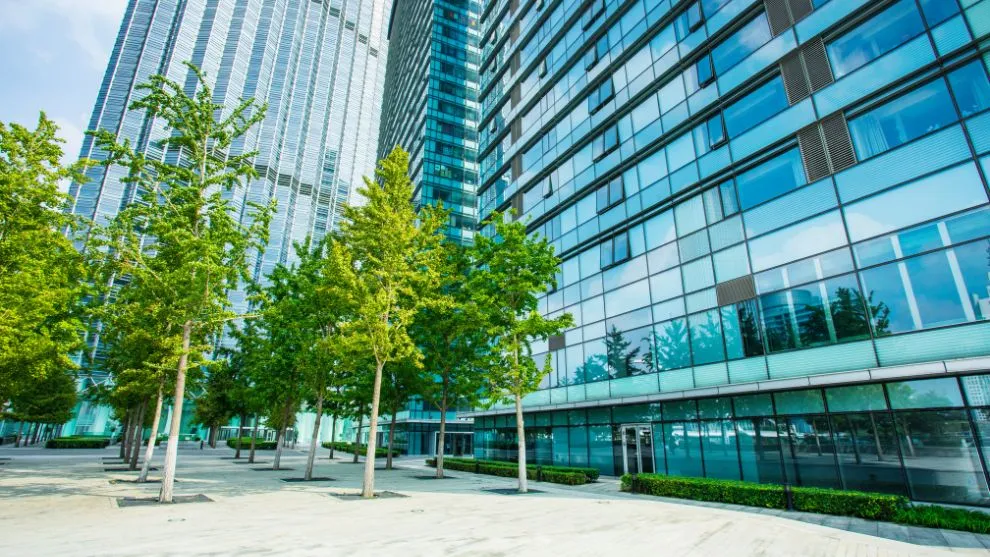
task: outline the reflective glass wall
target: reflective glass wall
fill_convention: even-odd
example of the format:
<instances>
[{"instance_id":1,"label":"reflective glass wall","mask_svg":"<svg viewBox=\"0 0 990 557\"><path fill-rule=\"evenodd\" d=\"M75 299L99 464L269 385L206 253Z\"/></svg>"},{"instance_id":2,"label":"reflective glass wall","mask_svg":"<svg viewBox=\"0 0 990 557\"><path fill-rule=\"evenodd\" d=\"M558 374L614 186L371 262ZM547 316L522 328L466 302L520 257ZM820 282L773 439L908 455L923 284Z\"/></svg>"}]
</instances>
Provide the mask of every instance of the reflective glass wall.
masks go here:
<instances>
[{"instance_id":1,"label":"reflective glass wall","mask_svg":"<svg viewBox=\"0 0 990 557\"><path fill-rule=\"evenodd\" d=\"M990 0L838 0L790 3L804 8L778 11L778 3L749 0L563 2L491 3L482 10L480 215L514 208L534 233L550 238L562 260L556 287L541 299L541 311L551 317L570 312L576 325L560 337L533 344L538 362L549 354L554 370L524 404L535 407L978 356L990 355L990 84L987 53L978 44L989 32Z\"/></svg>"},{"instance_id":2,"label":"reflective glass wall","mask_svg":"<svg viewBox=\"0 0 990 557\"><path fill-rule=\"evenodd\" d=\"M526 414L527 458L534 463L597 467L607 476L635 470L635 459L629 459L638 446L629 438L630 424L645 425L649 442L640 439L638 450L647 450L641 471L681 476L691 476L895 493L923 501L990 506L986 461L990 454L990 375L971 375L728 397ZM480 458L513 460L517 457L514 416L476 418L475 455Z\"/></svg>"}]
</instances>

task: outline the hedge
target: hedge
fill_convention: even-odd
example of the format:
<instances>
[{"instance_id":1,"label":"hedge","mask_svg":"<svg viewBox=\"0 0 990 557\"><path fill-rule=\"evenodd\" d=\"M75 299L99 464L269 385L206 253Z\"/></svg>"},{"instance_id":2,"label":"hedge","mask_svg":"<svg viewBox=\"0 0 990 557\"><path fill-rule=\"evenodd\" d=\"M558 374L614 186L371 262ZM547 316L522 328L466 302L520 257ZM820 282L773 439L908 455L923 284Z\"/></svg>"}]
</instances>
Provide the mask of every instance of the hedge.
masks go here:
<instances>
[{"instance_id":1,"label":"hedge","mask_svg":"<svg viewBox=\"0 0 990 557\"><path fill-rule=\"evenodd\" d=\"M897 495L807 487L790 487L793 510L854 517L926 527L949 529L979 533L990 533L990 513L930 505L911 505L907 498ZM787 509L787 496L784 486L773 484L761 484L740 481L681 477L652 474L627 475L621 477L621 489L625 491L678 498L729 503L770 508Z\"/></svg>"},{"instance_id":2,"label":"hedge","mask_svg":"<svg viewBox=\"0 0 990 557\"><path fill-rule=\"evenodd\" d=\"M69 437L61 437L53 439L47 441L45 447L51 449L101 449L109 446L111 440L107 437L93 437L71 436Z\"/></svg>"},{"instance_id":3,"label":"hedge","mask_svg":"<svg viewBox=\"0 0 990 557\"><path fill-rule=\"evenodd\" d=\"M348 442L323 442L322 447L328 450L332 446L335 450L350 453L355 453L355 444ZM376 458L384 458L388 456L388 448L376 447ZM357 449L361 455L366 454L367 450L367 445L361 444ZM397 449L392 449L392 457L397 457L401 455L401 451Z\"/></svg>"},{"instance_id":4,"label":"hedge","mask_svg":"<svg viewBox=\"0 0 990 557\"><path fill-rule=\"evenodd\" d=\"M909 525L957 530L983 534L990 534L990 516L984 512L930 505L916 505L904 509L900 509L894 517L894 522Z\"/></svg>"},{"instance_id":5,"label":"hedge","mask_svg":"<svg viewBox=\"0 0 990 557\"><path fill-rule=\"evenodd\" d=\"M276 441L268 441L258 438L255 440L255 450L275 450L277 445ZM250 450L251 442L250 436L245 438L241 438L241 450ZM237 438L227 439L226 443L228 447L235 449L237 448Z\"/></svg>"},{"instance_id":6,"label":"hedge","mask_svg":"<svg viewBox=\"0 0 990 557\"><path fill-rule=\"evenodd\" d=\"M557 466L527 465L527 479L569 485L579 485L595 481L598 476L598 470L589 468L573 468ZM518 466L512 462L474 459L464 459L448 457L443 459L445 470L461 471L506 477L518 477ZM425 460L428 466L436 467L436 458L430 458Z\"/></svg>"}]
</instances>

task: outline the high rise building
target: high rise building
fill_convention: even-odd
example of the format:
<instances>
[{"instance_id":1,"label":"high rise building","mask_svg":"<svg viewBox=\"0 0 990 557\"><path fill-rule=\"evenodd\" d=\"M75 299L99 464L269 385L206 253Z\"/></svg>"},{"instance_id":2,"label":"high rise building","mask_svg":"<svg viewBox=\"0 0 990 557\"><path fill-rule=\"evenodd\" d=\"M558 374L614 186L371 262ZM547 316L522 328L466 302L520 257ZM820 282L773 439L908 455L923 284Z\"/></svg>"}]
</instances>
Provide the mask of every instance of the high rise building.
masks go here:
<instances>
[{"instance_id":1,"label":"high rise building","mask_svg":"<svg viewBox=\"0 0 990 557\"><path fill-rule=\"evenodd\" d=\"M162 122L127 108L141 93L135 87L159 73L195 92L197 80L183 62L190 61L205 71L216 101L231 110L245 97L268 105L266 116L235 148L240 152L259 152L254 164L261 177L228 194L236 212L248 201L264 203L277 199L277 212L271 224L269 248L255 257L254 272L259 278L294 256L292 245L310 236L318 240L337 226L343 207L355 198L356 186L374 168L386 64L388 1L377 0L130 0L93 113L89 129L108 129L152 157L176 157L153 145L165 132ZM74 212L99 223L105 222L134 199L135 191L122 181L125 169L95 167L88 172L89 182L71 184ZM105 410L85 405L66 432L102 431L107 418ZM98 160L105 157L87 137L80 156ZM237 309L246 309L244 292L230 293Z\"/></svg>"},{"instance_id":2,"label":"high rise building","mask_svg":"<svg viewBox=\"0 0 990 557\"><path fill-rule=\"evenodd\" d=\"M445 233L452 242L471 243L477 224L477 202L475 193L478 179L477 153L478 143L478 69L480 62L478 18L481 4L476 0L394 0L388 29L389 51L378 153L383 158L397 145L410 152L410 175L414 184L414 201L418 206L441 203L452 213ZM454 410L448 412L445 439L439 440L440 412L431 404L417 397L396 415L394 446L408 454L434 454L441 445L446 454L456 455L471 454L473 450L472 419L458 419ZM385 446L392 420L384 416L379 423L379 446Z\"/></svg>"},{"instance_id":3,"label":"high rise building","mask_svg":"<svg viewBox=\"0 0 990 557\"><path fill-rule=\"evenodd\" d=\"M478 71L480 61L478 19L481 4L476 0L395 0L388 29L390 50L381 123L379 157L384 156L398 144L410 153L410 174L415 185L415 202L431 206L440 201L452 212L447 234L453 241L470 242L477 224L477 205L475 193L477 184Z\"/></svg>"},{"instance_id":4,"label":"high rise building","mask_svg":"<svg viewBox=\"0 0 990 557\"><path fill-rule=\"evenodd\" d=\"M539 362L549 353L554 370L524 402L531 462L597 467L606 474L646 472L901 493L919 500L990 506L987 463L990 458L990 319L987 300L990 277L990 82L987 71L990 0L535 0L492 0L481 13L480 218L514 206L533 232L549 237L563 261L557 287L540 299L544 314L572 313L575 327L534 347ZM476 456L513 459L514 417L508 406L474 413Z\"/></svg>"}]
</instances>

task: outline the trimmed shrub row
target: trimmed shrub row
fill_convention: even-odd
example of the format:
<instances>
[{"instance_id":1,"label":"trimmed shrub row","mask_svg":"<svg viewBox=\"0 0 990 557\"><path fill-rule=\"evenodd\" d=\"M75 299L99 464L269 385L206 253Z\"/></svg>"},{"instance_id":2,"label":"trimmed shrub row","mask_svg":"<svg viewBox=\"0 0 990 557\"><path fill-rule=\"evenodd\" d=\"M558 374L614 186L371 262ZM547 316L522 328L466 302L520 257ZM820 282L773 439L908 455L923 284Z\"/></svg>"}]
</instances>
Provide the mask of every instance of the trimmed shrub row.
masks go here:
<instances>
[{"instance_id":1,"label":"trimmed shrub row","mask_svg":"<svg viewBox=\"0 0 990 557\"><path fill-rule=\"evenodd\" d=\"M277 443L274 441L267 441L258 437L255 442L255 450L275 450ZM251 442L251 437L241 438L241 450L250 450ZM229 448L236 449L237 447L237 438L227 439L226 443Z\"/></svg>"},{"instance_id":2,"label":"trimmed shrub row","mask_svg":"<svg viewBox=\"0 0 990 557\"><path fill-rule=\"evenodd\" d=\"M789 487L793 510L815 513L857 517L926 527L950 529L979 533L990 533L990 515L983 512L929 505L911 505L908 499L899 495L805 487ZM784 486L739 481L669 476L654 474L627 475L621 477L621 489L625 491L676 498L737 504L757 507L787 509L787 493Z\"/></svg>"},{"instance_id":3,"label":"trimmed shrub row","mask_svg":"<svg viewBox=\"0 0 990 557\"><path fill-rule=\"evenodd\" d=\"M328 450L332 446L335 450L354 454L355 450L355 444L348 442L341 442L323 442L322 447ZM388 448L375 447L376 458L386 458L388 455ZM357 450L363 455L366 454L367 449L367 445L363 444L358 446ZM397 457L401 455L401 451L397 449L392 449L392 457Z\"/></svg>"},{"instance_id":4,"label":"trimmed shrub row","mask_svg":"<svg viewBox=\"0 0 990 557\"><path fill-rule=\"evenodd\" d=\"M109 446L111 440L107 437L91 437L71 436L69 437L61 437L53 439L47 441L45 447L51 449L100 449Z\"/></svg>"},{"instance_id":5,"label":"trimmed shrub row","mask_svg":"<svg viewBox=\"0 0 990 557\"><path fill-rule=\"evenodd\" d=\"M622 490L653 495L696 500L728 503L759 507L787 509L787 494L783 485L705 478L694 478L649 474L627 475L621 478ZM904 496L886 494L836 490L808 487L791 487L790 491L794 510L889 521L893 519L899 510L907 508L909 502Z\"/></svg>"},{"instance_id":6,"label":"trimmed shrub row","mask_svg":"<svg viewBox=\"0 0 990 557\"><path fill-rule=\"evenodd\" d=\"M589 468L575 468L555 466L527 465L527 478L531 480L571 485L578 485L595 481L598 476L598 470ZM517 464L504 461L481 460L446 457L443 462L445 470L463 471L505 477L517 477L518 471ZM436 467L436 458L430 458L425 460L428 466Z\"/></svg>"}]
</instances>

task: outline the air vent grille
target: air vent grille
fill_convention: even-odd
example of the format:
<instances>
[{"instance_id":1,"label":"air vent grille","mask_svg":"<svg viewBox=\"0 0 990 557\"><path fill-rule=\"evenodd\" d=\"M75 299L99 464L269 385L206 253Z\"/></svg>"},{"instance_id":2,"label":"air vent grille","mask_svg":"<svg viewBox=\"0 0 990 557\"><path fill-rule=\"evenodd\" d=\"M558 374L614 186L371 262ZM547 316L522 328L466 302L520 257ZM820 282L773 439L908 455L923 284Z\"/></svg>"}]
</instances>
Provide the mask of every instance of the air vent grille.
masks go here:
<instances>
[{"instance_id":1,"label":"air vent grille","mask_svg":"<svg viewBox=\"0 0 990 557\"><path fill-rule=\"evenodd\" d=\"M824 143L819 126L815 124L801 130L797 133L800 149L807 177L810 182L816 181L829 175L830 171Z\"/></svg>"},{"instance_id":2,"label":"air vent grille","mask_svg":"<svg viewBox=\"0 0 990 557\"><path fill-rule=\"evenodd\" d=\"M796 22L800 21L811 13L814 9L811 0L789 0L788 4L789 4L792 22L796 23Z\"/></svg>"},{"instance_id":3,"label":"air vent grille","mask_svg":"<svg viewBox=\"0 0 990 557\"><path fill-rule=\"evenodd\" d=\"M751 274L716 285L716 291L717 301L719 306L733 304L756 297L755 282Z\"/></svg>"},{"instance_id":4,"label":"air vent grille","mask_svg":"<svg viewBox=\"0 0 990 557\"><path fill-rule=\"evenodd\" d=\"M811 42L803 49L802 54L808 78L811 88L811 92L815 92L834 82L834 80L823 41L819 38Z\"/></svg>"},{"instance_id":5,"label":"air vent grille","mask_svg":"<svg viewBox=\"0 0 990 557\"><path fill-rule=\"evenodd\" d=\"M565 348L566 344L564 335L553 335L548 338L548 347L550 351L555 351L560 350Z\"/></svg>"},{"instance_id":6,"label":"air vent grille","mask_svg":"<svg viewBox=\"0 0 990 557\"><path fill-rule=\"evenodd\" d=\"M799 53L795 52L781 60L781 72L789 104L794 105L810 95L810 90L804 72Z\"/></svg>"},{"instance_id":7,"label":"air vent grille","mask_svg":"<svg viewBox=\"0 0 990 557\"><path fill-rule=\"evenodd\" d=\"M789 28L792 22L788 11L787 0L764 0L765 8L772 34L775 36L779 35Z\"/></svg>"},{"instance_id":8,"label":"air vent grille","mask_svg":"<svg viewBox=\"0 0 990 557\"><path fill-rule=\"evenodd\" d=\"M821 125L827 151L832 172L834 173L850 167L856 164L856 157L849 133L847 124L843 114L839 113L822 120Z\"/></svg>"}]
</instances>

